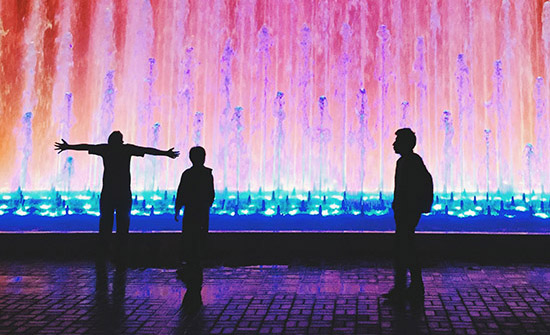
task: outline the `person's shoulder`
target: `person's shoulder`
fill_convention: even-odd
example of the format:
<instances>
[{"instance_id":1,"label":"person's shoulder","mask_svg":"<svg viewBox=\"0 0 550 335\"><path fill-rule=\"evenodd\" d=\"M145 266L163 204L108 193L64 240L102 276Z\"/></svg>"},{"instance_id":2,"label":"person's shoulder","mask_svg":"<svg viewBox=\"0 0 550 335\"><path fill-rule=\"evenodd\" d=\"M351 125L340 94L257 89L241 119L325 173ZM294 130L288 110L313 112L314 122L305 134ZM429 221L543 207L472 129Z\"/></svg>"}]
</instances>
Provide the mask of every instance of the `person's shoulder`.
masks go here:
<instances>
[{"instance_id":1,"label":"person's shoulder","mask_svg":"<svg viewBox=\"0 0 550 335\"><path fill-rule=\"evenodd\" d=\"M416 153L412 153L414 154L412 155L414 160L416 161L423 162L423 160L421 156Z\"/></svg>"},{"instance_id":2,"label":"person's shoulder","mask_svg":"<svg viewBox=\"0 0 550 335\"><path fill-rule=\"evenodd\" d=\"M145 154L145 148L140 146L135 145L133 144L125 143L123 145L126 151L133 155L138 156L144 156Z\"/></svg>"},{"instance_id":3,"label":"person's shoulder","mask_svg":"<svg viewBox=\"0 0 550 335\"><path fill-rule=\"evenodd\" d=\"M402 166L405 168L413 168L419 165L424 165L423 161L420 155L419 155L415 153L411 153L413 154L404 155L399 158L397 162L398 166Z\"/></svg>"},{"instance_id":4,"label":"person's shoulder","mask_svg":"<svg viewBox=\"0 0 550 335\"><path fill-rule=\"evenodd\" d=\"M128 143L124 143L122 146L126 149L133 150L141 149L142 148L138 146L133 144Z\"/></svg>"},{"instance_id":5,"label":"person's shoulder","mask_svg":"<svg viewBox=\"0 0 550 335\"><path fill-rule=\"evenodd\" d=\"M204 176L208 175L212 175L212 169L208 167L204 166L199 166L201 167L196 167L196 173Z\"/></svg>"},{"instance_id":6,"label":"person's shoulder","mask_svg":"<svg viewBox=\"0 0 550 335\"><path fill-rule=\"evenodd\" d=\"M193 179L193 171L192 173L191 168L187 168L189 169L184 170L181 175L181 180L187 182L191 179Z\"/></svg>"},{"instance_id":7,"label":"person's shoulder","mask_svg":"<svg viewBox=\"0 0 550 335\"><path fill-rule=\"evenodd\" d=\"M94 154L101 154L105 153L108 148L109 148L108 144L96 144L90 146L88 152Z\"/></svg>"},{"instance_id":8,"label":"person's shoulder","mask_svg":"<svg viewBox=\"0 0 550 335\"><path fill-rule=\"evenodd\" d=\"M404 162L415 162L422 161L422 160L421 156L414 152L409 154L401 156L398 160L398 161L400 160Z\"/></svg>"}]
</instances>

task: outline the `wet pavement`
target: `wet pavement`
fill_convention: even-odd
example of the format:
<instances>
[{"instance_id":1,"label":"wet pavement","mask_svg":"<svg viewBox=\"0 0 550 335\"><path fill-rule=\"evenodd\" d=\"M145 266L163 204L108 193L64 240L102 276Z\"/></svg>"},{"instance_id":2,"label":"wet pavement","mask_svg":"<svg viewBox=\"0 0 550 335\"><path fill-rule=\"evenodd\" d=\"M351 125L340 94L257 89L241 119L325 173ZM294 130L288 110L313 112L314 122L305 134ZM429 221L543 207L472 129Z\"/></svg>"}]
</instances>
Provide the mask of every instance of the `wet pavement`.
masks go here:
<instances>
[{"instance_id":1,"label":"wet pavement","mask_svg":"<svg viewBox=\"0 0 550 335\"><path fill-rule=\"evenodd\" d=\"M273 333L296 334L450 334L550 334L550 264L519 264L508 266L489 266L466 263L434 263L424 269L426 292L424 304L387 305L381 295L391 288L393 277L391 263L386 261L339 264L319 262L315 264L245 266L235 267L209 266L193 271L189 269L183 275L186 284L179 279L175 269L131 268L107 262L0 261L0 334L231 334L266 334ZM194 309L202 299L202 308Z\"/></svg>"}]
</instances>

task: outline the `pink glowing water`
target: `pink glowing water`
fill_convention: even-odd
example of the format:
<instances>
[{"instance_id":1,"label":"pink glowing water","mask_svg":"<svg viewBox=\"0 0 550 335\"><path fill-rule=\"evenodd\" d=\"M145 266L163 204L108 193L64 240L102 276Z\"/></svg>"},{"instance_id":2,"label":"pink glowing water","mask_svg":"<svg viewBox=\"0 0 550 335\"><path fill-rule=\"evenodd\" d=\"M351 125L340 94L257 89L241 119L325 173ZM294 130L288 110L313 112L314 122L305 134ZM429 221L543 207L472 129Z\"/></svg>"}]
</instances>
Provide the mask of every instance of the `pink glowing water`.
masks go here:
<instances>
[{"instance_id":1,"label":"pink glowing water","mask_svg":"<svg viewBox=\"0 0 550 335\"><path fill-rule=\"evenodd\" d=\"M550 75L550 3L542 0L418 1L399 0L347 1L221 1L99 0L95 1L51 0L0 0L0 109L0 152L0 191L58 189L100 189L101 159L83 153L67 152L57 156L52 144L62 137L71 143L105 142L111 130L122 130L127 142L164 148L175 146L183 153L179 159L134 159L133 164L133 189L174 189L182 171L190 165L185 153L197 142L207 149L207 165L213 167L217 189L248 191L283 189L364 192L392 191L395 156L391 148L396 128L407 126L413 128L419 137L417 149L432 172L437 191L501 192L540 192L546 187L550 163L546 156L549 134L547 79Z\"/></svg>"}]
</instances>

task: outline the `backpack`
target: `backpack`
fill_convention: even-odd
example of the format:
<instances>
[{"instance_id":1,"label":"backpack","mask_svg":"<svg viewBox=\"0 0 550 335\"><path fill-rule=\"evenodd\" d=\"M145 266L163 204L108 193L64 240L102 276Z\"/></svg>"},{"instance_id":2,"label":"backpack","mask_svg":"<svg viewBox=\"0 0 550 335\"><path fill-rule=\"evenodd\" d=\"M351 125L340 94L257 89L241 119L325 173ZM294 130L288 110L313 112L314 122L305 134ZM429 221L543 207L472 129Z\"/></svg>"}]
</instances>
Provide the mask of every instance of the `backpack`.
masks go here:
<instances>
[{"instance_id":1,"label":"backpack","mask_svg":"<svg viewBox=\"0 0 550 335\"><path fill-rule=\"evenodd\" d=\"M424 168L425 173L424 174L420 191L420 200L419 198L420 205L420 209L421 213L427 213L431 212L434 197L433 188L433 179L427 168Z\"/></svg>"}]
</instances>

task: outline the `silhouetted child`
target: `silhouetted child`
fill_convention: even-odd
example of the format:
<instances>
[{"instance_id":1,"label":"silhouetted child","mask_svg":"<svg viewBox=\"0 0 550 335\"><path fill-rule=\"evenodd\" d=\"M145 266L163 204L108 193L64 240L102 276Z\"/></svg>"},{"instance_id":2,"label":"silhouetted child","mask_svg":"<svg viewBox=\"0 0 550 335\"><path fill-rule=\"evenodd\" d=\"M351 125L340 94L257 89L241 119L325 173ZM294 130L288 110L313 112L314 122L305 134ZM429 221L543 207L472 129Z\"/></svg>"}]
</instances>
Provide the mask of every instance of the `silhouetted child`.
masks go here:
<instances>
[{"instance_id":1,"label":"silhouetted child","mask_svg":"<svg viewBox=\"0 0 550 335\"><path fill-rule=\"evenodd\" d=\"M137 156L142 157L146 154L158 156L166 156L173 159L179 156L179 152L173 150L174 148L164 151L153 148L136 146L132 144L124 144L123 139L123 134L119 131L113 131L109 136L107 144L79 144L73 145L69 144L64 140L55 143L55 149L60 153L66 150L88 151L89 154L98 155L102 157L104 167L103 182L100 200L100 214L99 233L101 242L105 247L108 243L108 238L112 232L114 221L114 214L116 210L116 225L118 245L120 246L125 244L129 230L130 214L132 203L130 167L131 156Z\"/></svg>"},{"instance_id":2,"label":"silhouetted child","mask_svg":"<svg viewBox=\"0 0 550 335\"><path fill-rule=\"evenodd\" d=\"M177 193L175 208L175 220L178 221L178 216L181 208L185 206L182 225L183 241L183 259L188 263L199 263L202 254L204 250L209 227L209 212L215 197L212 169L205 167L204 165L206 153L204 148L198 146L190 149L189 156L193 166L183 172Z\"/></svg>"},{"instance_id":3,"label":"silhouetted child","mask_svg":"<svg viewBox=\"0 0 550 335\"><path fill-rule=\"evenodd\" d=\"M396 139L393 145L394 151L401 155L396 164L394 196L392 205L396 225L395 238L394 286L391 291L384 295L391 302L398 302L405 298L417 299L423 298L424 288L420 266L415 248L415 230L421 216L422 212L429 212L433 198L433 186L430 175L425 166L421 157L412 151L416 144L416 137L413 131L407 127L396 131ZM406 285L407 279L407 269L410 269L411 281L408 290Z\"/></svg>"}]
</instances>

